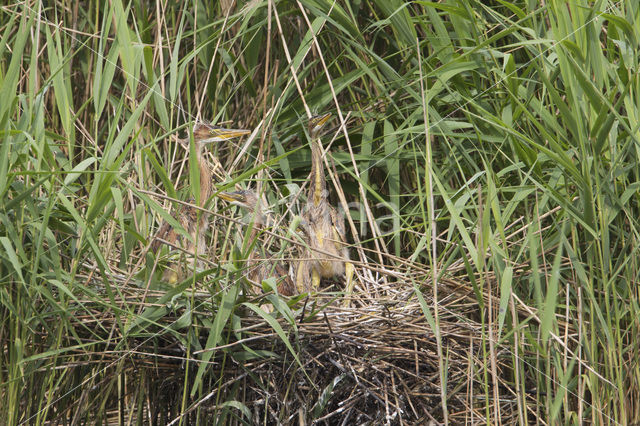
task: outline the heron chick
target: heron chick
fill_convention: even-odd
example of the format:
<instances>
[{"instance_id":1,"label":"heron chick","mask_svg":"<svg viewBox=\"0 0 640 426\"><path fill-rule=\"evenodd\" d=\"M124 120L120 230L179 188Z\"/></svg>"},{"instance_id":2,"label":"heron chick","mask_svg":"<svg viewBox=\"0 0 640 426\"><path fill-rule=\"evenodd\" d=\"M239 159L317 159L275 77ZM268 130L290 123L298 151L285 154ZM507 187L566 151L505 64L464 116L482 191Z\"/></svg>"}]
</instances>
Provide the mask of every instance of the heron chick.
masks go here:
<instances>
[{"instance_id":1,"label":"heron chick","mask_svg":"<svg viewBox=\"0 0 640 426\"><path fill-rule=\"evenodd\" d=\"M246 262L246 271L245 276L251 283L259 285L268 278L275 277L279 282L277 289L278 293L287 296L292 296L296 293L296 289L291 278L289 277L287 269L270 255L266 253L261 253L260 246L255 240L260 232L267 224L271 222L270 217L262 211L262 203L255 191L249 190L242 190L231 192L223 192L218 194L219 197L232 204L241 207L253 216L251 222L251 231L249 237L249 244L255 245Z\"/></svg>"},{"instance_id":2,"label":"heron chick","mask_svg":"<svg viewBox=\"0 0 640 426\"><path fill-rule=\"evenodd\" d=\"M198 204L192 199L193 206L181 205L177 211L177 219L188 234L189 238L184 237L166 221L161 225L150 248L153 252L157 252L161 244L165 241L187 253L202 258L206 257L207 248L205 241L205 236L209 223L209 218L207 214L199 209L204 207L212 192L212 171L203 153L204 145L215 142L225 141L252 133L248 130L222 128L204 123L196 123L192 131L199 174L200 187ZM174 285L184 278L183 269L181 265L172 262L165 270L162 280ZM189 150L189 137L177 140L185 149Z\"/></svg>"},{"instance_id":3,"label":"heron chick","mask_svg":"<svg viewBox=\"0 0 640 426\"><path fill-rule=\"evenodd\" d=\"M296 274L296 285L299 292L318 290L322 278L331 278L337 276L346 276L346 293L351 294L353 286L354 267L349 258L349 253L346 241L346 233L344 219L329 202L322 156L323 149L320 134L323 127L330 118L331 112L310 118L308 125L308 130L311 141L312 154L311 177L305 210L302 216L307 238L308 247L302 261L299 262Z\"/></svg>"}]
</instances>

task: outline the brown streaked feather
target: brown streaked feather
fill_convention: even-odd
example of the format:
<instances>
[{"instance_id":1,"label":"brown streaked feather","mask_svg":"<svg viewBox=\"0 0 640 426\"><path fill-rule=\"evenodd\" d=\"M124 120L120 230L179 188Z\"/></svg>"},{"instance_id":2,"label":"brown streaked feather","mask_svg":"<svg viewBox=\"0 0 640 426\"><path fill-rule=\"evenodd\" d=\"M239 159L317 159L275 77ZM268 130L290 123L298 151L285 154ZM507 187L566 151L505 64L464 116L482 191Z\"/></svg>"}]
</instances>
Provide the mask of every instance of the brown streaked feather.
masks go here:
<instances>
[{"instance_id":1,"label":"brown streaked feather","mask_svg":"<svg viewBox=\"0 0 640 426\"><path fill-rule=\"evenodd\" d=\"M267 255L263 258L257 257L257 251L254 246L254 249L247 260L247 272L245 275L250 282L259 285L265 280L271 277L277 278L279 282L277 289L279 294L287 296L293 296L296 292L296 287L281 263L274 259L271 255ZM258 234L265 224L271 222L270 217L262 212L261 202L256 193L250 190L243 190L239 191L219 193L219 197L235 205L237 205L247 210L253 214L252 227L249 238L252 245L257 237L258 239ZM256 244L257 248L261 245Z\"/></svg>"},{"instance_id":2,"label":"brown streaked feather","mask_svg":"<svg viewBox=\"0 0 640 426\"><path fill-rule=\"evenodd\" d=\"M270 255L265 258L261 259L253 257L248 260L247 271L246 276L253 284L261 286L261 283L267 279L273 277L278 281L277 289L279 294L286 296L292 296L296 293L294 284L288 274L288 271L278 262L274 260Z\"/></svg>"},{"instance_id":3,"label":"brown streaked feather","mask_svg":"<svg viewBox=\"0 0 640 426\"><path fill-rule=\"evenodd\" d=\"M154 253L156 253L162 244L163 244L161 240L169 241L168 236L170 231L173 231L169 223L167 222L163 222L157 232L150 246L150 250Z\"/></svg>"}]
</instances>

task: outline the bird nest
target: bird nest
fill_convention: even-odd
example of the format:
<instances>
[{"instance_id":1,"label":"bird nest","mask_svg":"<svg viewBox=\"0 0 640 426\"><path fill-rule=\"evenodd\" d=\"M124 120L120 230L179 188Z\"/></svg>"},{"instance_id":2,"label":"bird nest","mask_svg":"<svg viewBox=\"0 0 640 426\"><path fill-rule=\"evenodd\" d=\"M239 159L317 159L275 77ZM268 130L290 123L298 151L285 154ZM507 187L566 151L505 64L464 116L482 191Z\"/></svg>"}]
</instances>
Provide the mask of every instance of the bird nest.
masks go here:
<instances>
[{"instance_id":1,"label":"bird nest","mask_svg":"<svg viewBox=\"0 0 640 426\"><path fill-rule=\"evenodd\" d=\"M249 423L290 424L313 422L320 424L420 424L444 421L443 399L445 395L447 419L454 423L487 423L487 412L498 410L502 422L518 416L518 403L511 392L513 376L509 355L496 350L497 393L489 392L484 385L490 366L486 365L488 344L479 337L485 334L475 296L470 288L445 279L438 286L438 303L434 302L430 283L419 289L405 280L365 282L367 274L359 273L360 279L348 307L341 294L329 291L296 300L280 298L274 294L249 297L231 289L213 294L211 288L219 288L221 281L198 286L197 292L190 286L155 292L137 287L120 287L127 302L144 297L146 301L138 310L139 316L125 328L130 352L108 351L100 359L127 376L132 389L147 388L145 403L131 409L144 411L144 417L164 424L182 418L190 423L224 415ZM219 315L226 306L228 316ZM366 289L375 286L375 295ZM282 303L289 301L290 312ZM439 336L433 331L436 323Z\"/></svg>"}]
</instances>

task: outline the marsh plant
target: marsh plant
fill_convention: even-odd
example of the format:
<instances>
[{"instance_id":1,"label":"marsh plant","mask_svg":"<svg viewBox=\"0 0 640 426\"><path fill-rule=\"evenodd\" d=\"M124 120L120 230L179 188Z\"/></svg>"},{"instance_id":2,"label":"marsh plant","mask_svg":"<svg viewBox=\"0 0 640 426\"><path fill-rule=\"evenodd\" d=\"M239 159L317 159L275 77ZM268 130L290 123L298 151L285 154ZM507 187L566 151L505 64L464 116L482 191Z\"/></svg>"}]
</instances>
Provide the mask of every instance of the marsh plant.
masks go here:
<instances>
[{"instance_id":1,"label":"marsh plant","mask_svg":"<svg viewBox=\"0 0 640 426\"><path fill-rule=\"evenodd\" d=\"M630 424L640 422L639 162L640 130L640 2L630 1L505 1L301 0L148 2L136 0L66 2L31 0L0 5L0 424L104 423L223 424L426 424L430 422L461 424ZM333 113L323 140L328 199L344 219L349 253L356 271L353 291L346 295L342 277L325 278L317 294L278 295L276 276L251 287L245 269L266 259L286 266L306 243L295 222L303 214L312 158L304 125L315 112ZM194 145L178 143L195 123L253 130L241 139L209 144L202 157L211 170L212 191L203 201ZM216 193L257 187L276 221L249 239L250 220L217 198ZM164 244L156 254L149 249L162 223L169 223L183 243L190 232L174 217L184 204L206 228L192 253ZM170 265L185 265L172 284L161 279Z\"/></svg>"}]
</instances>

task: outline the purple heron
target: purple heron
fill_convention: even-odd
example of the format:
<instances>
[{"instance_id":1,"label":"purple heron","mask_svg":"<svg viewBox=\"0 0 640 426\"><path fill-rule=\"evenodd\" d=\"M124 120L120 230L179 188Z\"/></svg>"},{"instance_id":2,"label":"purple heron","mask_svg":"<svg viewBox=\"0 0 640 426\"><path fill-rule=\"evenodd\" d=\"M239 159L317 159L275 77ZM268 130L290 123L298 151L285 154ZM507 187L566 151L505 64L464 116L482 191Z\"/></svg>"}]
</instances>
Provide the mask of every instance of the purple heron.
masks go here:
<instances>
[{"instance_id":1,"label":"purple heron","mask_svg":"<svg viewBox=\"0 0 640 426\"><path fill-rule=\"evenodd\" d=\"M248 258L245 267L247 271L245 275L249 281L253 284L261 285L262 281L270 277L274 277L280 282L277 287L278 293L287 296L293 296L296 292L296 288L286 269L283 265L272 259L267 255L260 256L259 249L260 243L255 241L261 229L270 223L270 217L262 212L261 201L255 192L251 190L241 190L239 191L218 193L218 196L234 205L240 206L252 215L251 224L252 227L249 238L249 244L254 244L254 248Z\"/></svg>"},{"instance_id":2,"label":"purple heron","mask_svg":"<svg viewBox=\"0 0 640 426\"><path fill-rule=\"evenodd\" d=\"M199 208L181 205L177 213L177 219L191 238L183 238L169 223L164 222L159 229L151 246L151 251L156 252L163 242L167 242L173 246L177 246L189 254L199 257L206 257L206 251L205 234L209 224L208 215L202 211L198 214ZM195 149L200 179L200 190L198 207L204 207L212 192L212 173L208 163L203 153L203 146L208 143L224 141L241 136L249 134L250 130L240 130L223 128L204 123L196 123L193 130ZM167 266L162 280L174 285L183 278L182 267L176 263ZM183 147L189 150L189 138L177 139Z\"/></svg>"},{"instance_id":3,"label":"purple heron","mask_svg":"<svg viewBox=\"0 0 640 426\"><path fill-rule=\"evenodd\" d=\"M346 243L346 235L344 219L328 201L328 192L326 188L325 174L322 157L322 143L320 137L320 132L332 114L327 113L310 118L308 125L308 131L311 139L312 153L311 177L306 206L302 218L307 237L308 248L303 261L299 262L296 274L296 286L299 292L318 290L322 278L346 275L346 293L350 294L352 290L354 269L353 265L349 260L349 253Z\"/></svg>"}]
</instances>

